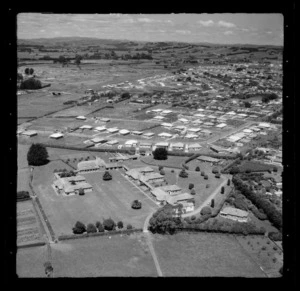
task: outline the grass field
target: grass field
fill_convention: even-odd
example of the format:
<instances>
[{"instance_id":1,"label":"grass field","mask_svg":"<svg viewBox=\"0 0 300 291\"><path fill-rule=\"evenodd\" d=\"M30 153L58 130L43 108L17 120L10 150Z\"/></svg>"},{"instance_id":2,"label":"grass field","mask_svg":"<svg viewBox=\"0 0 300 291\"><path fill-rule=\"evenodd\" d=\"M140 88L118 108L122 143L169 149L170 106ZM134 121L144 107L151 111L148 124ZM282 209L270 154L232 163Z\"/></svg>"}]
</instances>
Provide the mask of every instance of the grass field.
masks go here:
<instances>
[{"instance_id":1,"label":"grass field","mask_svg":"<svg viewBox=\"0 0 300 291\"><path fill-rule=\"evenodd\" d=\"M83 196L76 195L68 197L64 196L58 196L51 187L51 182L53 179L53 171L56 167L60 169L64 168L68 169L68 166L58 161L56 161L40 168L34 172L34 186L39 195L41 203L48 218L53 228L56 235L67 234L72 233L72 228L75 224L77 220L81 221L86 224L90 223L94 223L98 220L102 220L110 217L116 221L122 220L125 225L130 224L137 228L142 227L146 217L156 205L139 190L123 177L119 171L111 171L113 178L111 181L102 181L103 172L92 173L84 175L86 179L93 187L93 191L88 193ZM138 210L131 209L131 202L136 199L141 200L143 204L142 209Z\"/></svg>"},{"instance_id":2,"label":"grass field","mask_svg":"<svg viewBox=\"0 0 300 291\"><path fill-rule=\"evenodd\" d=\"M166 160L156 160L152 157L143 157L141 160L145 162L147 164L158 166L160 166L172 168L182 168L182 163L189 157L182 156L184 157L176 156L168 156L168 159Z\"/></svg>"},{"instance_id":3,"label":"grass field","mask_svg":"<svg viewBox=\"0 0 300 291\"><path fill-rule=\"evenodd\" d=\"M200 233L196 234L179 233L171 236L154 235L154 246L164 276L176 276L180 277L191 276L209 277L213 276L228 277L265 277L260 269L249 257L238 243L233 236L225 235Z\"/></svg>"},{"instance_id":4,"label":"grass field","mask_svg":"<svg viewBox=\"0 0 300 291\"><path fill-rule=\"evenodd\" d=\"M109 236L75 240L51 245L52 251L52 263L54 270L53 277L109 277L113 276L120 277L156 277L157 275L153 260L147 246L140 235L123 236L113 235L110 240ZM46 247L35 247L37 248L23 249L19 250L17 254L17 274L21 277L45 277L43 264L47 260L46 253L47 255Z\"/></svg>"}]
</instances>

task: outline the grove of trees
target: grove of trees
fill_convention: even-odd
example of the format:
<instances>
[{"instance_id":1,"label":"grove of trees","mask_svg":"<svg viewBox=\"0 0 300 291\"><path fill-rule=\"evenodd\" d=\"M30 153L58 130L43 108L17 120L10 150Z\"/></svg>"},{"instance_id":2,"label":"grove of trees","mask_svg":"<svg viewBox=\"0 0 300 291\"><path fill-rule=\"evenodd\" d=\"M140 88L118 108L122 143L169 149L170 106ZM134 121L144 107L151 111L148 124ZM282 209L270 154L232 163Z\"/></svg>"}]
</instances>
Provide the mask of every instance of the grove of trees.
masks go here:
<instances>
[{"instance_id":1,"label":"grove of trees","mask_svg":"<svg viewBox=\"0 0 300 291\"><path fill-rule=\"evenodd\" d=\"M27 160L29 165L35 166L39 166L44 165L48 163L48 153L46 148L44 145L37 143L38 144L33 144L31 145L27 154Z\"/></svg>"},{"instance_id":2,"label":"grove of trees","mask_svg":"<svg viewBox=\"0 0 300 291\"><path fill-rule=\"evenodd\" d=\"M164 148L157 148L153 151L152 155L153 153L153 158L156 160L166 160L168 157L168 153L166 149Z\"/></svg>"}]
</instances>

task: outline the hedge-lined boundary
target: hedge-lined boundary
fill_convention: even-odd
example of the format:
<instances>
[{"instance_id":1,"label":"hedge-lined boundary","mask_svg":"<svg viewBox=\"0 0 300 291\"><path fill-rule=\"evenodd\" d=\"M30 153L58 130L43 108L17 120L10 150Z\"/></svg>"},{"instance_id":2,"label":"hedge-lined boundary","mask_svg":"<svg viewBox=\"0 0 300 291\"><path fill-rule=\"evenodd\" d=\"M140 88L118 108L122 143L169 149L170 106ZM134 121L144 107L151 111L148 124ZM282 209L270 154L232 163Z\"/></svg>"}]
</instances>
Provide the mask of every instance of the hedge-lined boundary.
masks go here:
<instances>
[{"instance_id":1,"label":"hedge-lined boundary","mask_svg":"<svg viewBox=\"0 0 300 291\"><path fill-rule=\"evenodd\" d=\"M17 202L22 202L27 201L33 199L30 197L26 198L20 198L22 199L18 198L20 199L17 198Z\"/></svg>"},{"instance_id":2,"label":"hedge-lined boundary","mask_svg":"<svg viewBox=\"0 0 300 291\"><path fill-rule=\"evenodd\" d=\"M228 173L230 171L231 167L232 167L239 162L240 158L236 158L238 159L235 159L230 163L224 167L221 171L221 173Z\"/></svg>"},{"instance_id":3,"label":"hedge-lined boundary","mask_svg":"<svg viewBox=\"0 0 300 291\"><path fill-rule=\"evenodd\" d=\"M59 241L76 239L92 237L101 236L113 235L124 234L129 234L137 232L141 232L144 230L142 229L131 229L127 230L127 229L125 230L119 230L103 232L89 233L80 234L64 235L59 236L58 239Z\"/></svg>"},{"instance_id":4,"label":"hedge-lined boundary","mask_svg":"<svg viewBox=\"0 0 300 291\"><path fill-rule=\"evenodd\" d=\"M32 243L21 245L17 245L17 249L26 248L41 246L43 246L47 243L43 242L34 242L36 243Z\"/></svg>"},{"instance_id":5,"label":"hedge-lined boundary","mask_svg":"<svg viewBox=\"0 0 300 291\"><path fill-rule=\"evenodd\" d=\"M49 221L48 220L46 215L43 209L38 197L36 197L33 201L37 204L42 215L45 222L50 233L51 237L54 242L55 239L55 234Z\"/></svg>"},{"instance_id":6,"label":"hedge-lined boundary","mask_svg":"<svg viewBox=\"0 0 300 291\"><path fill-rule=\"evenodd\" d=\"M244 235L246 234L241 231L235 231L235 232L228 230L229 231L225 231L221 229L210 230L208 229L200 229L197 225L193 228L194 227L190 227L186 228L187 227L181 228L177 228L176 231L179 232L202 232L223 234L238 235ZM264 235L264 233L256 232L251 233L251 232L246 235Z\"/></svg>"}]
</instances>

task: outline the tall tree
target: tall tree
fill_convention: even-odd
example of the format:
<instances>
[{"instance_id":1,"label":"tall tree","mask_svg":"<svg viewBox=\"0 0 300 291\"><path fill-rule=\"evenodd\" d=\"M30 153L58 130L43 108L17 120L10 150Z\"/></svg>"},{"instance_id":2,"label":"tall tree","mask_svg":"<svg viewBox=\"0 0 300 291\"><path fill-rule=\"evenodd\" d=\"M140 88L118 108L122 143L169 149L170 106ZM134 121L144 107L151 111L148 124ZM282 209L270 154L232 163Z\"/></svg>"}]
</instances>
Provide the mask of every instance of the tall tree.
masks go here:
<instances>
[{"instance_id":1,"label":"tall tree","mask_svg":"<svg viewBox=\"0 0 300 291\"><path fill-rule=\"evenodd\" d=\"M47 150L45 146L41 144L32 144L28 151L27 156L28 164L34 166L38 166L46 164L48 161L48 154Z\"/></svg>"}]
</instances>

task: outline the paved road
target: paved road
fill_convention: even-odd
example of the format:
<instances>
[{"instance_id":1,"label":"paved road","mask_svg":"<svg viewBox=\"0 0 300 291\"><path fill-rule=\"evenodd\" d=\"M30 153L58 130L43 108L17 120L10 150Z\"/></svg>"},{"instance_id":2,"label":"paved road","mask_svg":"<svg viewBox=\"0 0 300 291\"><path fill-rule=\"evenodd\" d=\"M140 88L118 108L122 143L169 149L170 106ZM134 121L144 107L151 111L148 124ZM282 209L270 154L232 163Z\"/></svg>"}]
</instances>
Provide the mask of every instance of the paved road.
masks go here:
<instances>
[{"instance_id":1,"label":"paved road","mask_svg":"<svg viewBox=\"0 0 300 291\"><path fill-rule=\"evenodd\" d=\"M210 201L219 193L220 193L221 188L226 185L227 181L227 178L225 177L223 177L224 180L211 194L198 208L193 211L182 215L183 219L184 217L188 217L194 215L199 214L199 213L202 209L204 207L208 205L209 205Z\"/></svg>"}]
</instances>

